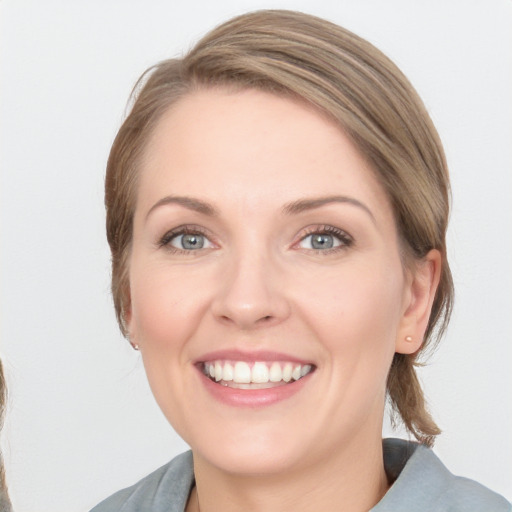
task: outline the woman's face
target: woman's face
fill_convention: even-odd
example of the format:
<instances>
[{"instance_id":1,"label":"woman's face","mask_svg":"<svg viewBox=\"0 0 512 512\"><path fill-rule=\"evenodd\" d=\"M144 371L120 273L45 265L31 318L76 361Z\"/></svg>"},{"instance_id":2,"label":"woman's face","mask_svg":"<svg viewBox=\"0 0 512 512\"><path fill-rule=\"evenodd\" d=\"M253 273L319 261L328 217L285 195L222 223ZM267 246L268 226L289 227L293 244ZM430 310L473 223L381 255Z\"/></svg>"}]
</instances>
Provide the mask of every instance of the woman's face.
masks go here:
<instances>
[{"instance_id":1,"label":"woman's face","mask_svg":"<svg viewBox=\"0 0 512 512\"><path fill-rule=\"evenodd\" d=\"M180 435L191 445L197 458L224 470L246 473L277 472L324 460L354 444L380 439L387 373L394 353L407 333L412 298L411 283L402 265L393 214L386 195L363 158L339 128L300 103L256 91L233 92L212 90L195 92L181 100L161 118L151 138L141 167L129 273L132 305L126 316L132 340L139 344L151 388L163 412Z\"/></svg>"}]
</instances>

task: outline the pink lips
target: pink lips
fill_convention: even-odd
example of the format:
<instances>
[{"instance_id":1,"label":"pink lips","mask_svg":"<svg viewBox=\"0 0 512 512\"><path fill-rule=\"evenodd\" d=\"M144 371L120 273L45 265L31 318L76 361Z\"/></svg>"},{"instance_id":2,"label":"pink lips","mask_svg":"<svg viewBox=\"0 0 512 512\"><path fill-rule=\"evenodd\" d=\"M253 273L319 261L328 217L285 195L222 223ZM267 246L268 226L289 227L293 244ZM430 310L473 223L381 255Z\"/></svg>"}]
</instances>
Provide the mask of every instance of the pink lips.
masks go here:
<instances>
[{"instance_id":1,"label":"pink lips","mask_svg":"<svg viewBox=\"0 0 512 512\"><path fill-rule=\"evenodd\" d=\"M226 350L207 353L195 362L200 380L207 390L217 401L233 407L244 407L255 408L269 406L291 397L300 391L308 382L311 375L307 375L299 380L282 385L261 389L241 389L224 386L212 380L203 373L202 366L204 362L223 360L243 361L250 363L258 361L262 362L285 361L298 364L312 364L307 361L286 354L269 351L247 352L236 350Z\"/></svg>"},{"instance_id":2,"label":"pink lips","mask_svg":"<svg viewBox=\"0 0 512 512\"><path fill-rule=\"evenodd\" d=\"M299 364L311 364L309 361L303 360L287 354L271 351L266 351L246 352L238 350L224 350L220 351L210 352L197 359L196 364L216 360L237 360L249 362L262 361L287 361Z\"/></svg>"}]
</instances>

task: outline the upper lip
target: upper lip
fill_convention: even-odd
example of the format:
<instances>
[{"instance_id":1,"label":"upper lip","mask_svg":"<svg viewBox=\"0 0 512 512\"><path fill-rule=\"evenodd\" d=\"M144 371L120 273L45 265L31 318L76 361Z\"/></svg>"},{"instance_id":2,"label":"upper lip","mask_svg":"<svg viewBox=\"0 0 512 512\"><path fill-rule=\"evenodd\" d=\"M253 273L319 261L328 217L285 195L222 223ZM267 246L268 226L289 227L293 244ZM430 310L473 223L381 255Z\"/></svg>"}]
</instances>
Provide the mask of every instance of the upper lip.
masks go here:
<instances>
[{"instance_id":1,"label":"upper lip","mask_svg":"<svg viewBox=\"0 0 512 512\"><path fill-rule=\"evenodd\" d=\"M294 363L304 365L313 363L309 360L304 359L284 353L275 351L244 351L236 349L228 349L209 352L196 359L195 363L202 363L210 361L225 360L253 362L266 362L281 361Z\"/></svg>"}]
</instances>

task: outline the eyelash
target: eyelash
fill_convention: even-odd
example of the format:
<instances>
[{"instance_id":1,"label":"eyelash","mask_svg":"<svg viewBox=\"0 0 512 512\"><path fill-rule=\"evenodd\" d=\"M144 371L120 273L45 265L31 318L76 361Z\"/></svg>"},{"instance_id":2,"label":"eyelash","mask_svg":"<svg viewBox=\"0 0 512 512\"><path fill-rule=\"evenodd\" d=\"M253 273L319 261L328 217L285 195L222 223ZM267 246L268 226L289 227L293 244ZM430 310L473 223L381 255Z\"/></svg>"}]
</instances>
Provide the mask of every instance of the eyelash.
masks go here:
<instances>
[{"instance_id":1,"label":"eyelash","mask_svg":"<svg viewBox=\"0 0 512 512\"><path fill-rule=\"evenodd\" d=\"M341 242L339 246L326 249L302 249L306 251L325 255L344 250L353 245L354 241L350 235L341 229L328 225L317 225L306 228L304 233L302 233L300 239L291 246L295 247L302 242L309 236L317 234L325 234L330 235L336 238ZM207 232L199 226L180 226L165 233L157 243L158 248L163 248L175 254L183 254L190 255L202 249L190 250L180 249L171 245L171 241L175 238L182 235L199 235L205 237L212 243Z\"/></svg>"},{"instance_id":2,"label":"eyelash","mask_svg":"<svg viewBox=\"0 0 512 512\"><path fill-rule=\"evenodd\" d=\"M306 229L304 234L302 234L298 242L294 243L294 246L298 245L311 235L320 234L328 234L338 239L342 243L338 246L327 249L302 249L308 251L313 252L316 254L328 255L337 252L342 251L352 246L355 240L346 232L333 226L327 225L317 225L315 226L311 226Z\"/></svg>"},{"instance_id":3,"label":"eyelash","mask_svg":"<svg viewBox=\"0 0 512 512\"><path fill-rule=\"evenodd\" d=\"M182 235L199 235L204 237L211 242L209 236L205 230L198 226L191 226L187 225L185 226L180 226L169 231L165 233L161 239L157 243L158 248L164 248L170 252L174 254L180 254L191 255L198 251L191 250L187 250L178 248L171 245L171 241L175 238Z\"/></svg>"}]
</instances>

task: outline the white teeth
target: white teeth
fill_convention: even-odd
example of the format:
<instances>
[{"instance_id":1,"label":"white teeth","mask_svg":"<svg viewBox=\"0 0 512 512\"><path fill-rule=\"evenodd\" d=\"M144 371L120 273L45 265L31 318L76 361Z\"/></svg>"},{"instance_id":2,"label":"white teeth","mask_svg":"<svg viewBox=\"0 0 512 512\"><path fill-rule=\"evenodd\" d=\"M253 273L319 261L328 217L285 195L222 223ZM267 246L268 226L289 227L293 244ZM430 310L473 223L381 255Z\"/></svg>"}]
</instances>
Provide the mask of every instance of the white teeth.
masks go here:
<instances>
[{"instance_id":1,"label":"white teeth","mask_svg":"<svg viewBox=\"0 0 512 512\"><path fill-rule=\"evenodd\" d=\"M291 363L286 363L283 369L283 377L282 377L285 382L290 382L290 381L292 378L292 374L293 368Z\"/></svg>"},{"instance_id":2,"label":"white teeth","mask_svg":"<svg viewBox=\"0 0 512 512\"><path fill-rule=\"evenodd\" d=\"M312 366L310 365L306 365L302 366L300 373L302 377L306 375L312 370Z\"/></svg>"},{"instance_id":3,"label":"white teeth","mask_svg":"<svg viewBox=\"0 0 512 512\"><path fill-rule=\"evenodd\" d=\"M235 363L234 370L233 381L237 383L251 383L251 370L248 364L244 362L239 361Z\"/></svg>"},{"instance_id":4,"label":"white teeth","mask_svg":"<svg viewBox=\"0 0 512 512\"><path fill-rule=\"evenodd\" d=\"M282 370L280 364L276 362L274 362L271 366L270 368L269 377L270 382L277 383L275 382L280 382L282 379Z\"/></svg>"},{"instance_id":5,"label":"white teeth","mask_svg":"<svg viewBox=\"0 0 512 512\"><path fill-rule=\"evenodd\" d=\"M226 363L224 366L222 380L227 381L233 381L234 375L234 371L233 367L230 363Z\"/></svg>"},{"instance_id":6,"label":"white teeth","mask_svg":"<svg viewBox=\"0 0 512 512\"><path fill-rule=\"evenodd\" d=\"M250 364L244 361L228 362L220 360L209 362L204 364L203 370L206 376L219 383L227 386L229 382L234 382L230 386L240 387L251 389L251 384L258 385L285 383L298 380L310 373L313 369L313 365L299 365L288 362L279 362L275 361L271 363L261 362L254 362L251 369Z\"/></svg>"},{"instance_id":7,"label":"white teeth","mask_svg":"<svg viewBox=\"0 0 512 512\"><path fill-rule=\"evenodd\" d=\"M256 383L267 383L269 380L269 370L266 364L260 362L256 362L252 369L251 378L251 382Z\"/></svg>"},{"instance_id":8,"label":"white teeth","mask_svg":"<svg viewBox=\"0 0 512 512\"><path fill-rule=\"evenodd\" d=\"M223 369L221 364L218 360L215 364L215 379L217 382L221 380L223 380Z\"/></svg>"}]
</instances>

